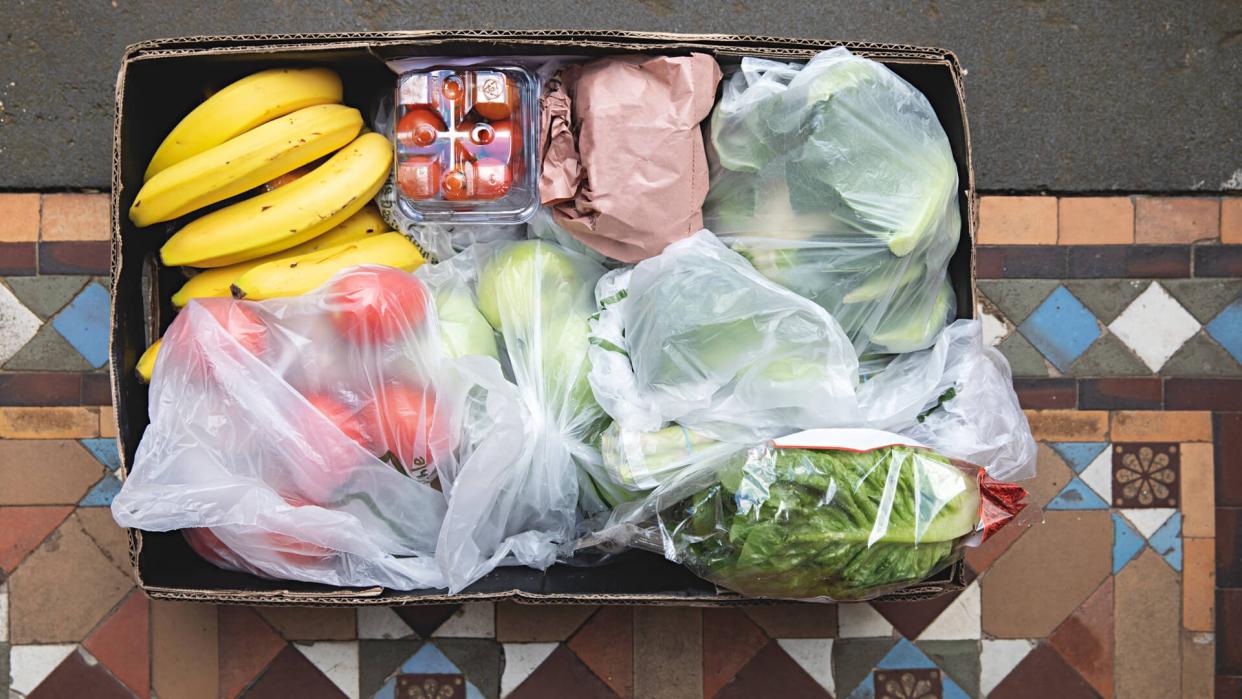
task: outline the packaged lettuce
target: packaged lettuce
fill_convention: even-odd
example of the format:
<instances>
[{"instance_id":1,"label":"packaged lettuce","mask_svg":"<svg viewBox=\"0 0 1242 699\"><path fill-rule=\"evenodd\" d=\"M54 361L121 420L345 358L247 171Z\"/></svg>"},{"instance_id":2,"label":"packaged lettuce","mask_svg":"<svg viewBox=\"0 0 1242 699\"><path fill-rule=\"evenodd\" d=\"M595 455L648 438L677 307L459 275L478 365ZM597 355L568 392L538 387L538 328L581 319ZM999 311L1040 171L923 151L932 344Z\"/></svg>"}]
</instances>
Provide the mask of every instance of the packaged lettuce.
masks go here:
<instances>
[{"instance_id":1,"label":"packaged lettuce","mask_svg":"<svg viewBox=\"0 0 1242 699\"><path fill-rule=\"evenodd\" d=\"M658 551L713 583L749 596L811 600L854 600L874 597L921 581L957 561L964 545L979 543L1022 510L1023 488L991 479L981 468L952 460L897 434L871 429L825 429L806 431L702 461L660 485L642 500L619 508L599 530L582 541L589 546L629 545Z\"/></svg>"},{"instance_id":2,"label":"packaged lettuce","mask_svg":"<svg viewBox=\"0 0 1242 699\"><path fill-rule=\"evenodd\" d=\"M929 346L954 312L953 296L946 282L947 262L958 244L960 225L957 170L945 132L925 96L883 65L838 48L821 53L804 65L746 57L728 80L711 120L709 159L713 171L704 213L705 225L752 262L760 273L823 306L839 321L860 353L906 353Z\"/></svg>"}]
</instances>

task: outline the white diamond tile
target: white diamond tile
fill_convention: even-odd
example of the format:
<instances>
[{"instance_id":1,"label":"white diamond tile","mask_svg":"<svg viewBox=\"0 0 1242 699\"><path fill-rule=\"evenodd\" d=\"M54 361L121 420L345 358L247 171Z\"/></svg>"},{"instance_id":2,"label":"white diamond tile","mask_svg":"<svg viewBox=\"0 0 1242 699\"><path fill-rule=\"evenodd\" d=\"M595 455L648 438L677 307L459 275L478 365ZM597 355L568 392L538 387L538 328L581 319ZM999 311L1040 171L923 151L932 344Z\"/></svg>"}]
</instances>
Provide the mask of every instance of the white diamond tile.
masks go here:
<instances>
[{"instance_id":1,"label":"white diamond tile","mask_svg":"<svg viewBox=\"0 0 1242 699\"><path fill-rule=\"evenodd\" d=\"M9 615L8 610L8 604L9 598L8 594L7 583L0 583L0 643L5 643L9 641L8 620Z\"/></svg>"},{"instance_id":2,"label":"white diamond tile","mask_svg":"<svg viewBox=\"0 0 1242 699\"><path fill-rule=\"evenodd\" d=\"M23 696L35 689L75 648L76 644L58 644L54 645L15 645L10 648L10 674L11 682L10 689Z\"/></svg>"},{"instance_id":3,"label":"white diamond tile","mask_svg":"<svg viewBox=\"0 0 1242 699\"><path fill-rule=\"evenodd\" d=\"M494 619L495 615L493 603L487 602L463 604L451 617L438 627L432 635L436 637L491 638L495 636Z\"/></svg>"},{"instance_id":4,"label":"white diamond tile","mask_svg":"<svg viewBox=\"0 0 1242 699\"><path fill-rule=\"evenodd\" d=\"M983 696L987 696L1035 647L1034 641L1024 639L1008 640L995 640L983 639L980 657L980 691Z\"/></svg>"},{"instance_id":5,"label":"white diamond tile","mask_svg":"<svg viewBox=\"0 0 1242 699\"><path fill-rule=\"evenodd\" d=\"M977 581L968 586L919 636L919 640L953 640L978 639L982 636L980 607L981 593Z\"/></svg>"},{"instance_id":6,"label":"white diamond tile","mask_svg":"<svg viewBox=\"0 0 1242 699\"><path fill-rule=\"evenodd\" d=\"M17 297L4 285L0 285L0 364L6 362L24 346L37 332L42 324L38 317L23 305Z\"/></svg>"},{"instance_id":7,"label":"white diamond tile","mask_svg":"<svg viewBox=\"0 0 1242 699\"><path fill-rule=\"evenodd\" d=\"M359 650L358 641L319 641L312 643L294 643L297 650L335 684L349 699L360 699Z\"/></svg>"},{"instance_id":8,"label":"white diamond tile","mask_svg":"<svg viewBox=\"0 0 1242 699\"><path fill-rule=\"evenodd\" d=\"M776 639L782 649L813 679L831 695L835 695L835 683L832 671L832 655L833 639L810 638L806 639L782 639Z\"/></svg>"},{"instance_id":9,"label":"white diamond tile","mask_svg":"<svg viewBox=\"0 0 1242 699\"><path fill-rule=\"evenodd\" d=\"M838 605L838 636L842 638L889 637L893 634L893 625L868 603L843 603Z\"/></svg>"},{"instance_id":10,"label":"white diamond tile","mask_svg":"<svg viewBox=\"0 0 1242 699\"><path fill-rule=\"evenodd\" d=\"M1113 450L1106 447L1082 472L1079 477L1107 503L1112 503L1112 484L1113 480L1112 465Z\"/></svg>"},{"instance_id":11,"label":"white diamond tile","mask_svg":"<svg viewBox=\"0 0 1242 699\"><path fill-rule=\"evenodd\" d=\"M1199 322L1187 311L1157 282L1153 282L1107 327L1124 343L1154 372L1158 372L1175 352L1201 328Z\"/></svg>"},{"instance_id":12,"label":"white diamond tile","mask_svg":"<svg viewBox=\"0 0 1242 699\"><path fill-rule=\"evenodd\" d=\"M977 304L977 316L981 322L982 335L985 344L989 346L997 346L1009 333L1009 328L1005 322L997 316L987 313L984 309L982 304Z\"/></svg>"},{"instance_id":13,"label":"white diamond tile","mask_svg":"<svg viewBox=\"0 0 1242 699\"><path fill-rule=\"evenodd\" d=\"M357 609L357 617L358 637L362 639L398 639L415 635L413 629L407 624L391 609L386 607L362 606Z\"/></svg>"},{"instance_id":14,"label":"white diamond tile","mask_svg":"<svg viewBox=\"0 0 1242 699\"><path fill-rule=\"evenodd\" d=\"M1124 517L1132 523L1145 539L1149 539L1177 510L1173 508L1135 508L1121 510Z\"/></svg>"},{"instance_id":15,"label":"white diamond tile","mask_svg":"<svg viewBox=\"0 0 1242 699\"><path fill-rule=\"evenodd\" d=\"M504 667L501 679L501 690L500 694L502 698L510 694L528 678L533 672L557 647L558 643L504 643Z\"/></svg>"}]
</instances>

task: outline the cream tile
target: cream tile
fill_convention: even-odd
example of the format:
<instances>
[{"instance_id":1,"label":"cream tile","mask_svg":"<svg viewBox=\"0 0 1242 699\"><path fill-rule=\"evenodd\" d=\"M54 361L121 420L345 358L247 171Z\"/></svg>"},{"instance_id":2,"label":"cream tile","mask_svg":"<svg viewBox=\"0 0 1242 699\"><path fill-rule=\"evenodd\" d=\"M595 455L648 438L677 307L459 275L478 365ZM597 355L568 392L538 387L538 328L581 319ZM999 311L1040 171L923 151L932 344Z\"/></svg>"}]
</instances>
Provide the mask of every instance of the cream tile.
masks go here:
<instances>
[{"instance_id":1,"label":"cream tile","mask_svg":"<svg viewBox=\"0 0 1242 699\"><path fill-rule=\"evenodd\" d=\"M504 666L501 682L500 697L505 697L514 691L557 647L558 643L504 643Z\"/></svg>"},{"instance_id":2,"label":"cream tile","mask_svg":"<svg viewBox=\"0 0 1242 699\"><path fill-rule=\"evenodd\" d=\"M495 609L493 603L487 602L465 603L447 620L432 633L433 637L491 638L495 638Z\"/></svg>"},{"instance_id":3,"label":"cream tile","mask_svg":"<svg viewBox=\"0 0 1242 699\"><path fill-rule=\"evenodd\" d=\"M11 647L9 660L11 681L10 688L20 697L30 693L78 646L74 644L57 644L53 645L15 645Z\"/></svg>"},{"instance_id":4,"label":"cream tile","mask_svg":"<svg viewBox=\"0 0 1242 699\"><path fill-rule=\"evenodd\" d=\"M838 636L843 638L890 637L893 632L893 625L868 603L843 603L838 605Z\"/></svg>"},{"instance_id":5,"label":"cream tile","mask_svg":"<svg viewBox=\"0 0 1242 699\"><path fill-rule=\"evenodd\" d=\"M7 287L0 285L0 328L4 328L0 335L0 365L4 364L34 336L42 325L37 315L27 309Z\"/></svg>"},{"instance_id":6,"label":"cream tile","mask_svg":"<svg viewBox=\"0 0 1242 699\"><path fill-rule=\"evenodd\" d=\"M1199 322L1168 293L1158 282L1154 282L1143 292L1114 320L1109 325L1109 329L1131 349L1154 372L1158 372L1175 352L1201 328Z\"/></svg>"},{"instance_id":7,"label":"cream tile","mask_svg":"<svg viewBox=\"0 0 1242 699\"><path fill-rule=\"evenodd\" d=\"M836 691L832 668L832 655L833 639L776 639L781 648L813 679L830 694L835 695Z\"/></svg>"},{"instance_id":8,"label":"cream tile","mask_svg":"<svg viewBox=\"0 0 1242 699\"><path fill-rule=\"evenodd\" d=\"M997 640L985 639L981 642L980 665L980 692L986 697L1035 647L1035 642L1027 639Z\"/></svg>"},{"instance_id":9,"label":"cream tile","mask_svg":"<svg viewBox=\"0 0 1242 699\"><path fill-rule=\"evenodd\" d=\"M919 636L919 640L955 640L978 639L981 635L980 591L979 584L975 582L968 586Z\"/></svg>"},{"instance_id":10,"label":"cream tile","mask_svg":"<svg viewBox=\"0 0 1242 699\"><path fill-rule=\"evenodd\" d=\"M357 641L321 641L312 643L294 643L295 648L323 673L350 699L359 699L360 694L359 681L359 646Z\"/></svg>"},{"instance_id":11,"label":"cream tile","mask_svg":"<svg viewBox=\"0 0 1242 699\"><path fill-rule=\"evenodd\" d=\"M400 639L415 635L413 629L407 624L390 608L369 605L358 608L357 615L358 637L362 639Z\"/></svg>"}]
</instances>

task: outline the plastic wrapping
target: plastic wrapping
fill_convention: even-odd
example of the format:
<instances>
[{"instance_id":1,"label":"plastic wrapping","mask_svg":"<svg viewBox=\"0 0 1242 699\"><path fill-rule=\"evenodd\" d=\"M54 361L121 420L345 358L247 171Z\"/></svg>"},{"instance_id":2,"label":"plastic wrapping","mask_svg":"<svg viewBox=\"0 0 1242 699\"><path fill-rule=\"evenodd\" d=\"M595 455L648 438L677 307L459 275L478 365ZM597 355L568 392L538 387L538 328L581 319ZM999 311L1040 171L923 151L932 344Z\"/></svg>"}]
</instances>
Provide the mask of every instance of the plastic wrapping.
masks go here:
<instances>
[{"instance_id":1,"label":"plastic wrapping","mask_svg":"<svg viewBox=\"0 0 1242 699\"><path fill-rule=\"evenodd\" d=\"M582 545L602 547L631 546L658 551L711 582L749 596L825 601L866 599L917 583L956 561L964 545L976 544L1021 511L1022 488L992 480L981 469L948 458L902 436L868 428L806 431L782 439L722 452L678 473L641 500L621 505Z\"/></svg>"},{"instance_id":2,"label":"plastic wrapping","mask_svg":"<svg viewBox=\"0 0 1242 699\"><path fill-rule=\"evenodd\" d=\"M480 448L454 468L441 470L441 482L450 498L437 554L449 575L450 589L455 590L510 555L518 562L543 570L573 545L579 504L587 511L599 511L609 506L593 485L601 465L596 438L609 420L592 396L587 379L588 319L595 309L592 292L604 268L587 258L543 240L478 245L442 264L421 267L416 275L425 281L437 299L446 296L473 300L485 325L499 333L499 350L513 404L511 414L497 416L484 443L497 449Z\"/></svg>"},{"instance_id":3,"label":"plastic wrapping","mask_svg":"<svg viewBox=\"0 0 1242 699\"><path fill-rule=\"evenodd\" d=\"M824 309L762 277L742 258L705 230L668 246L661 254L629 269L610 272L595 291L602 310L593 325L590 383L599 402L623 430L646 432L674 423L718 440L753 441L812 427L848 424L856 419L857 358L842 329Z\"/></svg>"},{"instance_id":4,"label":"plastic wrapping","mask_svg":"<svg viewBox=\"0 0 1242 699\"><path fill-rule=\"evenodd\" d=\"M752 261L758 272L827 308L851 337L859 354L909 352L930 346L954 312L953 292L946 278L947 263L957 246L960 230L957 171L946 134L925 96L883 65L838 48L821 53L804 65L747 57L727 81L711 119L709 158L712 170L711 187L704 208L704 225Z\"/></svg>"},{"instance_id":5,"label":"plastic wrapping","mask_svg":"<svg viewBox=\"0 0 1242 699\"><path fill-rule=\"evenodd\" d=\"M445 579L433 557L446 507L444 496L425 481L452 465L462 427L467 384L446 366L439 352L435 316L422 285L405 272L383 267L364 267L339 275L313 295L254 303L215 298L194 300L180 313L164 336L150 387L150 423L138 448L133 468L111 507L119 525L156 531L210 526L213 540L235 555L230 566L270 577L346 586L383 586L400 589L444 586Z\"/></svg>"}]
</instances>

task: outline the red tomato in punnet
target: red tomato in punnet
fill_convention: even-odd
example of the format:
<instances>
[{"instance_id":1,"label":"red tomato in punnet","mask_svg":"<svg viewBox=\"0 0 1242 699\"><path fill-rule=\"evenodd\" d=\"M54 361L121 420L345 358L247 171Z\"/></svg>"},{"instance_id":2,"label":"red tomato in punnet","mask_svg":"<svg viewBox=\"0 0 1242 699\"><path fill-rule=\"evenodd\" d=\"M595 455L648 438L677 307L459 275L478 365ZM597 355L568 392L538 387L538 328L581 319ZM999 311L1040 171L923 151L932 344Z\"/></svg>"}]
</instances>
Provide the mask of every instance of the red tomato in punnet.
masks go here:
<instances>
[{"instance_id":1,"label":"red tomato in punnet","mask_svg":"<svg viewBox=\"0 0 1242 699\"><path fill-rule=\"evenodd\" d=\"M317 504L328 504L343 494L354 470L367 460L328 428L320 428L317 419L303 424L297 428L304 436L308 449L316 454L316 459L307 461L301 469L291 475L294 487ZM357 398L350 400L327 393L305 395L312 408L335 425L344 436L356 443L369 454L382 453L382 437L376 426L374 401Z\"/></svg>"},{"instance_id":2,"label":"red tomato in punnet","mask_svg":"<svg viewBox=\"0 0 1242 699\"><path fill-rule=\"evenodd\" d=\"M269 329L256 312L250 307L249 303L221 297L196 298L192 303L197 303L210 312L229 335L235 339L248 351L258 357L262 357L269 347Z\"/></svg>"},{"instance_id":3,"label":"red tomato in punnet","mask_svg":"<svg viewBox=\"0 0 1242 699\"><path fill-rule=\"evenodd\" d=\"M307 401L317 410L331 421L348 437L370 452L374 452L379 442L371 431L374 424L374 418L371 414L375 406L369 401L360 405L351 405L328 394L312 394L306 396Z\"/></svg>"},{"instance_id":4,"label":"red tomato in punnet","mask_svg":"<svg viewBox=\"0 0 1242 699\"><path fill-rule=\"evenodd\" d=\"M451 422L438 404L433 392L398 384L389 384L381 387L376 398L378 430L383 436L385 451L395 456L410 474L421 480L429 480L437 456L452 448Z\"/></svg>"},{"instance_id":5,"label":"red tomato in punnet","mask_svg":"<svg viewBox=\"0 0 1242 699\"><path fill-rule=\"evenodd\" d=\"M327 292L326 301L336 331L356 344L368 345L389 344L397 341L420 326L426 318L429 295L422 283L409 273L395 268L372 266L343 275L332 282Z\"/></svg>"}]
</instances>

